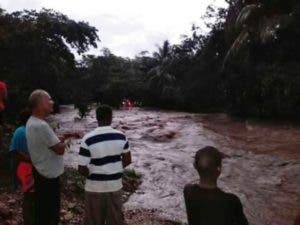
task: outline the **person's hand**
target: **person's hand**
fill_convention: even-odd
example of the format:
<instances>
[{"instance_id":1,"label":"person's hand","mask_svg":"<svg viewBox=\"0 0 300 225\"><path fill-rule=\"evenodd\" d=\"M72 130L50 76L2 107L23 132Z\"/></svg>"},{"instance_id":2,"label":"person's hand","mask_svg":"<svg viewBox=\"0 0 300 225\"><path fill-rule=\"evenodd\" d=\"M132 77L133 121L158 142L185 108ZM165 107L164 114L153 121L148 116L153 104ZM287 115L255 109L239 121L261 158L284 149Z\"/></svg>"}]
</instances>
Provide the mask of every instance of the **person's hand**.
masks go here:
<instances>
[{"instance_id":1,"label":"person's hand","mask_svg":"<svg viewBox=\"0 0 300 225\"><path fill-rule=\"evenodd\" d=\"M67 151L68 149L69 151L71 144L71 139L66 139L66 141L64 143Z\"/></svg>"},{"instance_id":2,"label":"person's hand","mask_svg":"<svg viewBox=\"0 0 300 225\"><path fill-rule=\"evenodd\" d=\"M63 137L65 138L63 139L74 138L78 139L82 137L82 133L78 131L74 131L76 132L70 132L64 133Z\"/></svg>"},{"instance_id":3,"label":"person's hand","mask_svg":"<svg viewBox=\"0 0 300 225\"><path fill-rule=\"evenodd\" d=\"M83 133L79 131L77 131L73 133L73 137L77 139L82 138L83 137Z\"/></svg>"}]
</instances>

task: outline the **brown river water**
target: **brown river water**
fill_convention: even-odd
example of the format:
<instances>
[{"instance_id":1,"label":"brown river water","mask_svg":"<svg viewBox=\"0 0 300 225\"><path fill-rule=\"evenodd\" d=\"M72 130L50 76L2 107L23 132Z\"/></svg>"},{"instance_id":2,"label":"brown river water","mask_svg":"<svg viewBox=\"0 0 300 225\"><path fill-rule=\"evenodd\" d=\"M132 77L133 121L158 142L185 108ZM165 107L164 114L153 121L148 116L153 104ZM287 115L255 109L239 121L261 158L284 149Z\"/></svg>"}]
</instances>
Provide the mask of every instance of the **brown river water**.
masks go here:
<instances>
[{"instance_id":1,"label":"brown river water","mask_svg":"<svg viewBox=\"0 0 300 225\"><path fill-rule=\"evenodd\" d=\"M129 138L133 158L133 162L130 167L142 175L142 183L138 189L129 199L125 206L125 210L131 210L140 209L154 212L162 218L173 220L183 224L187 222L182 192L185 184L198 179L196 172L192 166L193 156L197 150L207 145L216 146L227 155L223 163L223 170L219 182L219 186L226 191L232 192L239 196L244 206L244 210L251 225L292 225L300 209L300 126L286 123L277 124L246 121L242 122L233 120L222 114L195 114L178 112L146 110L135 108L131 110L114 111L114 119L113 126L123 131ZM55 116L58 126L57 132L74 130L88 132L97 126L93 110L83 121L76 119L77 113L71 106L62 107L62 113ZM80 140L73 140L70 148L65 157L66 166L77 167L77 156Z\"/></svg>"}]
</instances>

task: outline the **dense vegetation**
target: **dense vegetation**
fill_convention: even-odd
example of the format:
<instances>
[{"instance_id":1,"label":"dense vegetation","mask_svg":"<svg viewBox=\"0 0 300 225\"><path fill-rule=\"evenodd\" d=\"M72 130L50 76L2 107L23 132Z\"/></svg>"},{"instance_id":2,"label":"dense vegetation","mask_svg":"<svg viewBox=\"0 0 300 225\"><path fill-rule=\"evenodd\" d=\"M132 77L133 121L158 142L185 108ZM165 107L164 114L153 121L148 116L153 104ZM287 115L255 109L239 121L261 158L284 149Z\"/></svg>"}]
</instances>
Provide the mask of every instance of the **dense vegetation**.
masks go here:
<instances>
[{"instance_id":1,"label":"dense vegetation","mask_svg":"<svg viewBox=\"0 0 300 225\"><path fill-rule=\"evenodd\" d=\"M166 40L153 54L142 52L133 59L119 57L111 53L109 49L102 49L102 56L84 55L90 46L95 46L99 39L95 28L84 22L76 22L59 13L45 9L40 12L28 11L10 13L0 10L0 79L8 82L9 92L7 114L11 115L25 105L29 93L36 88L47 89L59 103L73 103L84 112L88 103L99 102L118 106L122 98L129 98L146 106L201 112L221 111L241 116L250 116L270 118L291 118L296 119L300 112L300 36L300 3L296 0L227 0L228 8L224 9L208 8L206 15L203 19L210 29L210 33L203 33L195 24L192 28L192 34L184 36L180 44L172 45ZM83 55L82 60L76 61L70 47Z\"/></svg>"}]
</instances>

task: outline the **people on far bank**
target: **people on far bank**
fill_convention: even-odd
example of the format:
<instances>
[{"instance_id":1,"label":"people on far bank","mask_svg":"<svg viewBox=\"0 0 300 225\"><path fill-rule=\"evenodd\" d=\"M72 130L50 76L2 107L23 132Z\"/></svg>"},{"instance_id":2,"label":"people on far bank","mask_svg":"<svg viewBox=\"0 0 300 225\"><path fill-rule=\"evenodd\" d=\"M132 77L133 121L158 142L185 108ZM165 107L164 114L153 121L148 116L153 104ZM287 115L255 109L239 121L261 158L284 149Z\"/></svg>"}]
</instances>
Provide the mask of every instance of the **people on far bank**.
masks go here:
<instances>
[{"instance_id":1,"label":"people on far bank","mask_svg":"<svg viewBox=\"0 0 300 225\"><path fill-rule=\"evenodd\" d=\"M23 202L22 206L23 214L23 225L34 225L34 211L35 204L34 189L34 181L32 171L32 166L31 161L28 150L27 143L25 125L30 116L30 111L26 109L21 112L19 117L20 125L15 131L13 135L10 147L10 152L13 158L17 159L16 162L16 170L13 171L13 177L14 179L16 174L21 185L21 191L23 194Z\"/></svg>"},{"instance_id":2,"label":"people on far bank","mask_svg":"<svg viewBox=\"0 0 300 225\"><path fill-rule=\"evenodd\" d=\"M134 107L134 103L129 99L124 99L121 101L120 108L124 110L129 110L133 108Z\"/></svg>"},{"instance_id":3,"label":"people on far bank","mask_svg":"<svg viewBox=\"0 0 300 225\"><path fill-rule=\"evenodd\" d=\"M242 205L240 200L236 195L222 191L217 185L217 180L221 173L222 161L223 155L218 149L208 146L197 151L194 161L194 167L197 171L200 177L199 183L193 184L187 184L184 189L184 197L186 206L188 221L188 225L248 225L248 222L244 214Z\"/></svg>"},{"instance_id":4,"label":"people on far bank","mask_svg":"<svg viewBox=\"0 0 300 225\"><path fill-rule=\"evenodd\" d=\"M35 184L35 196L36 200L35 215L35 225L59 225L60 209L60 176L64 173L63 155L67 146L64 142L66 138L71 137L79 138L77 133L69 133L59 138L45 120L52 112L53 110L54 103L50 95L45 90L34 90L29 98L29 106L31 111L31 115L26 125L26 134L29 152L33 167L33 172Z\"/></svg>"},{"instance_id":5,"label":"people on far bank","mask_svg":"<svg viewBox=\"0 0 300 225\"><path fill-rule=\"evenodd\" d=\"M99 127L85 135L82 140L79 154L78 167L79 172L86 177L85 192L85 225L103 225L107 224L114 225L124 225L124 220L122 210L122 202L121 198L122 180L123 169L131 163L131 154L129 150L129 144L125 135L121 132L112 128L111 126L112 120L112 110L109 106L103 105L96 108L96 116Z\"/></svg>"}]
</instances>

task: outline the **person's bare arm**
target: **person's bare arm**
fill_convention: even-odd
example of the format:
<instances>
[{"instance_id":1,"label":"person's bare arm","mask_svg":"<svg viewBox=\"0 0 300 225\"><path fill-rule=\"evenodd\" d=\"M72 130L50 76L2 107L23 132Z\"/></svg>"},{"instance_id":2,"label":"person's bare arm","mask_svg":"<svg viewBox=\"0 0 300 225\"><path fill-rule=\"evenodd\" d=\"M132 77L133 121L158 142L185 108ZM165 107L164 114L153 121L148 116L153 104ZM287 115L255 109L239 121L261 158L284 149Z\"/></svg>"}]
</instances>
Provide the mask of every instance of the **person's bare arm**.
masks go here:
<instances>
[{"instance_id":1,"label":"person's bare arm","mask_svg":"<svg viewBox=\"0 0 300 225\"><path fill-rule=\"evenodd\" d=\"M31 163L31 160L29 155L25 153L20 151L16 151L15 155L16 153L16 158L20 161L27 162Z\"/></svg>"},{"instance_id":2,"label":"person's bare arm","mask_svg":"<svg viewBox=\"0 0 300 225\"><path fill-rule=\"evenodd\" d=\"M125 168L129 165L130 165L132 161L131 156L131 152L125 152L127 153L123 153L122 156L122 160L123 168Z\"/></svg>"},{"instance_id":3,"label":"person's bare arm","mask_svg":"<svg viewBox=\"0 0 300 225\"><path fill-rule=\"evenodd\" d=\"M88 177L89 175L89 170L87 166L83 166L79 165L78 168L78 172L85 177Z\"/></svg>"},{"instance_id":4,"label":"person's bare arm","mask_svg":"<svg viewBox=\"0 0 300 225\"><path fill-rule=\"evenodd\" d=\"M66 146L67 145L61 142L51 147L51 151L52 149L56 154L61 155L63 155L65 151Z\"/></svg>"},{"instance_id":5,"label":"person's bare arm","mask_svg":"<svg viewBox=\"0 0 300 225\"><path fill-rule=\"evenodd\" d=\"M59 135L59 139L62 141L60 142L64 142L66 139L71 138L75 138L77 139L82 137L82 134L81 133L76 131L77 132L67 132L65 133L60 136Z\"/></svg>"},{"instance_id":6,"label":"person's bare arm","mask_svg":"<svg viewBox=\"0 0 300 225\"><path fill-rule=\"evenodd\" d=\"M40 139L41 137L41 140L45 146L46 146L51 150L58 155L63 155L65 152L65 148L69 145L66 143L64 143L65 138L61 139L55 134L53 130L48 124L44 123L42 124L41 124L39 133L37 134Z\"/></svg>"},{"instance_id":7,"label":"person's bare arm","mask_svg":"<svg viewBox=\"0 0 300 225\"><path fill-rule=\"evenodd\" d=\"M61 142L51 147L51 148L55 153L59 155L63 155L65 151L65 148L69 145L63 142L65 141L65 140L69 138L80 138L80 134L78 132L75 132L71 133L66 133L59 137L59 139Z\"/></svg>"}]
</instances>

